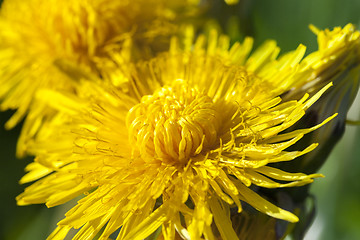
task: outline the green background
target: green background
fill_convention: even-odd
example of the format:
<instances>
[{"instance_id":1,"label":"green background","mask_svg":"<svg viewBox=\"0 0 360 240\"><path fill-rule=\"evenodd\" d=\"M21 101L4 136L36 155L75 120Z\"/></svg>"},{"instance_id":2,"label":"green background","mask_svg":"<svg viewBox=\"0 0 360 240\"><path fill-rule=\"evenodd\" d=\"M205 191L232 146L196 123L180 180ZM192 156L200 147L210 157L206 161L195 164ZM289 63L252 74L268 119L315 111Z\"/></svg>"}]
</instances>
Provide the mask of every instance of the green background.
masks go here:
<instances>
[{"instance_id":1,"label":"green background","mask_svg":"<svg viewBox=\"0 0 360 240\"><path fill-rule=\"evenodd\" d=\"M243 33L254 36L256 46L268 38L276 40L283 51L293 50L301 43L308 47L308 53L317 49L316 36L307 28L310 23L321 29L336 26L343 26L350 22L360 26L360 0L241 0L240 4L232 8L219 3L218 7L210 13L218 19L234 39L243 39ZM358 178L360 171L360 127L352 126L347 126L344 136L320 171L326 178L316 180L312 185L311 190L317 198L317 217L307 237L308 240L317 239L325 240L340 239L360 239L360 182ZM19 239L24 240L32 240L45 239L54 227L66 207L60 207L49 209L42 205L21 207L16 206L15 197L26 187L18 185L18 181L24 173L24 168L32 159L14 159L16 140L19 133L20 127L7 131L0 127L0 159L2 163L0 170L0 239L9 240ZM360 119L360 99L357 97L349 119ZM0 113L0 126L11 116L11 112Z\"/></svg>"}]
</instances>

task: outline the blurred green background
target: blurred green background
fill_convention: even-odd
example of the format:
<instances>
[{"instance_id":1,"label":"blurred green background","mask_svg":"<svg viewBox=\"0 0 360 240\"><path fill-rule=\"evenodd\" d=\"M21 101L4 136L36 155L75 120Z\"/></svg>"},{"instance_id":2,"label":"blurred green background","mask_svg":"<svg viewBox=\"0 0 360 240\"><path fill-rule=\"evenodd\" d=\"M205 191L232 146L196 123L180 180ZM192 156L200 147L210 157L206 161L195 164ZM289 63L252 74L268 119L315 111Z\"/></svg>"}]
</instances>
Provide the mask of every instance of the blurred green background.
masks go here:
<instances>
[{"instance_id":1,"label":"blurred green background","mask_svg":"<svg viewBox=\"0 0 360 240\"><path fill-rule=\"evenodd\" d=\"M255 45L258 45L265 40L271 38L276 40L283 51L293 50L301 43L308 47L308 53L317 49L316 36L307 28L310 23L321 29L336 26L343 26L350 22L360 26L360 0L240 0L240 4L232 8L219 2L219 6L211 14L219 19L223 26L231 33L233 38L242 40L244 34L255 36ZM346 240L360 239L360 182L357 178L360 174L360 127L352 126L347 126L344 137L333 151L330 157L320 171L326 178L316 180L312 185L311 190L317 198L317 217L306 238L308 240L318 239L323 240L341 239ZM20 127L7 132L2 126L11 115L11 112L0 113L0 158L3 163L0 168L0 239L9 240L19 239L24 240L32 240L45 239L55 226L58 219L62 219L63 207L48 209L44 206L35 206L17 207L14 198L25 188L17 183L24 173L24 168L32 159L15 159L15 152L16 140L19 133ZM356 100L349 116L353 120L360 119L360 101L359 96Z\"/></svg>"}]
</instances>

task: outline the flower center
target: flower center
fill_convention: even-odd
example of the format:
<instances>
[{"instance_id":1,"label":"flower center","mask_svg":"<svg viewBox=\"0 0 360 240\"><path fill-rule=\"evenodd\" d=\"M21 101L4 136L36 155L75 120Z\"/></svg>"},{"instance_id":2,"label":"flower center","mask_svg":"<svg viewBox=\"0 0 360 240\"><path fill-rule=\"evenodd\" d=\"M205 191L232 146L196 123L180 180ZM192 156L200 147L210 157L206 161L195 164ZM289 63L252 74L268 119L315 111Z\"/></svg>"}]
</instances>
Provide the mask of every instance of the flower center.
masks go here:
<instances>
[{"instance_id":1,"label":"flower center","mask_svg":"<svg viewBox=\"0 0 360 240\"><path fill-rule=\"evenodd\" d=\"M159 159L165 162L174 162L186 163L192 157L202 152L204 148L208 148L215 144L217 137L217 133L221 124L221 119L220 115L215 109L215 105L210 97L202 93L197 89L186 86L183 80L177 80L173 85L164 87L153 94L142 97L141 102L133 107L128 113L127 118L127 124L129 131L129 138L134 147L134 152L141 156L144 160Z\"/></svg>"}]
</instances>

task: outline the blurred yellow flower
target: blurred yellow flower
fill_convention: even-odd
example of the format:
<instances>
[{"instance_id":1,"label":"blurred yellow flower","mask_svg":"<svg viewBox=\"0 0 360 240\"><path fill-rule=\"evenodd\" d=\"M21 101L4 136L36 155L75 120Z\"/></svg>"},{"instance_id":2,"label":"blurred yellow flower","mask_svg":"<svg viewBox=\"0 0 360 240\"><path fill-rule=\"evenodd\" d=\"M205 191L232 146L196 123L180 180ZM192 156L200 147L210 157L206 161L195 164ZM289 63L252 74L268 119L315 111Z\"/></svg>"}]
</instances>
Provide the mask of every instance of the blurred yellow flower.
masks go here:
<instances>
[{"instance_id":1,"label":"blurred yellow flower","mask_svg":"<svg viewBox=\"0 0 360 240\"><path fill-rule=\"evenodd\" d=\"M76 206L66 213L66 218L58 223L58 228L50 235L49 239L63 239L72 228L79 229L74 238L91 239L99 234L101 239L107 239L112 233L121 228L118 239L144 239L161 226L164 239L174 239L176 230L183 237L214 239L212 222L223 239L239 239L231 224L229 210L236 207L238 212L242 211L241 200L270 216L292 222L298 221L297 216L270 203L252 190L252 185L269 188L301 186L312 182L319 174L288 173L272 167L267 164L292 160L313 150L318 144L311 144L303 150L286 151L306 134L318 128L331 118L310 129L300 129L287 133L282 133L297 122L330 85L323 88L311 98L306 94L298 100L283 102L276 94L281 91L296 71L301 49L285 56L278 61L273 60L279 49L270 41L248 58L250 39L229 49L228 39L212 37L206 45L204 37L199 37L191 49L174 38L170 50L149 61L138 63L130 81L128 94L109 85L100 86L91 82L83 82L78 90L88 94L89 99L81 99L75 96L44 90L39 93L39 98L52 99L48 103L59 112L59 118L54 118L31 146L31 152L37 159L27 167L28 173L21 179L22 183L38 180L16 198L19 205L43 203L50 207L62 204L78 196L83 196Z\"/></svg>"},{"instance_id":2,"label":"blurred yellow flower","mask_svg":"<svg viewBox=\"0 0 360 240\"><path fill-rule=\"evenodd\" d=\"M6 124L7 129L14 127L31 109L31 115L27 120L20 141L34 134L36 126L40 125L49 110L41 108L41 104L32 105L39 89L46 88L53 89L64 92L75 92L80 78L85 78L89 79L91 75L100 76L104 78L111 74L109 70L115 61L120 64L114 84L120 85L125 77L120 74L126 70L126 65L130 60L132 51L141 51L142 56L146 56L146 47L158 36L167 35L173 32L176 27L172 23L180 12L190 6L196 6L196 2L192 1L139 0L129 1L99 0L70 1L40 0L5 0L1 6L0 19L0 106L1 110L14 109L18 110ZM18 154L21 155L24 150L20 147ZM131 48L132 45L137 45L139 49Z\"/></svg>"},{"instance_id":3,"label":"blurred yellow flower","mask_svg":"<svg viewBox=\"0 0 360 240\"><path fill-rule=\"evenodd\" d=\"M240 1L238 0L225 0L225 2L229 5L233 5L238 3Z\"/></svg>"}]
</instances>

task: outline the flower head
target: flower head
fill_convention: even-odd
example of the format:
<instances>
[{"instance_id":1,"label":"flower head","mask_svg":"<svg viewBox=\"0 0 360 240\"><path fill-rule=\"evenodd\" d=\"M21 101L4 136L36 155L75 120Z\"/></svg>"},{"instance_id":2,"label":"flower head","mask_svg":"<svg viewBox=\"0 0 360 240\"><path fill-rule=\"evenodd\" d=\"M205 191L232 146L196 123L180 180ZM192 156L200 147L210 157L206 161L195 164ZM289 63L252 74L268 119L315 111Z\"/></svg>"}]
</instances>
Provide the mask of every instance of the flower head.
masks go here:
<instances>
[{"instance_id":1,"label":"flower head","mask_svg":"<svg viewBox=\"0 0 360 240\"><path fill-rule=\"evenodd\" d=\"M28 168L29 172L20 182L27 182L39 179L17 198L18 204L46 203L50 207L61 204L79 195L86 194L68 213L49 238L64 238L71 228L80 229L76 237L91 239L102 229L100 239L106 239L121 226L118 239L143 239L162 226L162 233L165 239L174 239L176 229L179 234L196 239L204 238L214 239L212 224L217 228L223 239L238 239L232 227L229 215L230 208L237 208L238 213L242 211L241 200L270 216L295 223L299 219L293 214L274 205L257 194L250 187L254 185L269 188L301 186L312 182L319 174L288 173L266 165L273 162L289 161L313 150L317 144L312 144L304 149L296 151L285 151L307 133L316 129L330 119L310 129L300 129L287 133L281 133L297 122L328 87L324 88L310 98L306 93L301 99L284 102L275 95L286 83L275 87L260 75L266 72L271 76L292 76L294 61L299 54L295 51L291 57L286 56L288 61L270 61L272 48L265 48L263 54L252 55L244 64L226 63L227 57L223 58L211 50L222 49L221 45L204 49L200 38L192 51L185 50L174 40L170 51L148 61L138 64L132 76L128 95L112 86L100 86L86 81L78 90L88 93L89 99L81 100L75 96L59 94L49 91L42 91L41 95L45 98L52 96L50 103L62 116L48 123L50 131L45 130L33 144L30 151L38 158ZM232 47L225 56L240 56L246 44ZM270 71L271 65L284 71ZM283 62L283 68L279 67L279 62Z\"/></svg>"},{"instance_id":2,"label":"flower head","mask_svg":"<svg viewBox=\"0 0 360 240\"><path fill-rule=\"evenodd\" d=\"M348 24L343 28L337 27L332 30L327 29L321 31L311 25L311 27L318 37L318 41L319 49L306 57L300 64L300 69L294 78L298 79L288 92L281 97L286 100L296 99L305 93L313 94L330 82L334 84L333 88L324 94L324 96L310 108L306 116L299 124L302 127L310 127L319 123L332 114L338 113L338 117L333 121L325 126L321 129L308 135L307 139L303 141L304 146L313 141L320 143L320 147L311 153L299 159L288 168L297 169L310 173L316 172L326 159L329 154L344 132L345 128L347 113L353 102L359 89L360 79L359 73L360 69L360 32L355 29L354 25Z\"/></svg>"},{"instance_id":3,"label":"flower head","mask_svg":"<svg viewBox=\"0 0 360 240\"><path fill-rule=\"evenodd\" d=\"M159 36L167 35L175 31L176 27L172 23L179 13L179 9L183 10L188 6L194 6L194 1L181 1L147 0L124 1L102 0L66 1L45 0L13 1L7 0L1 5L0 20L0 81L1 85L0 96L0 110L14 109L18 110L6 124L6 128L12 128L30 111L32 116L28 118L25 126L40 126L39 122L45 121L47 115L50 110L42 108L42 104L34 104L38 90L46 88L64 92L75 92L80 78L92 79L94 75L106 80L109 75L114 75L109 70L113 68L114 60L122 67L116 70L117 77L112 79L116 85L121 85L126 78L124 73L131 58L133 52L149 52L151 42ZM25 127L20 138L20 145L24 142L23 138L31 138L37 130L33 127ZM24 146L19 146L18 154L22 156Z\"/></svg>"}]
</instances>

